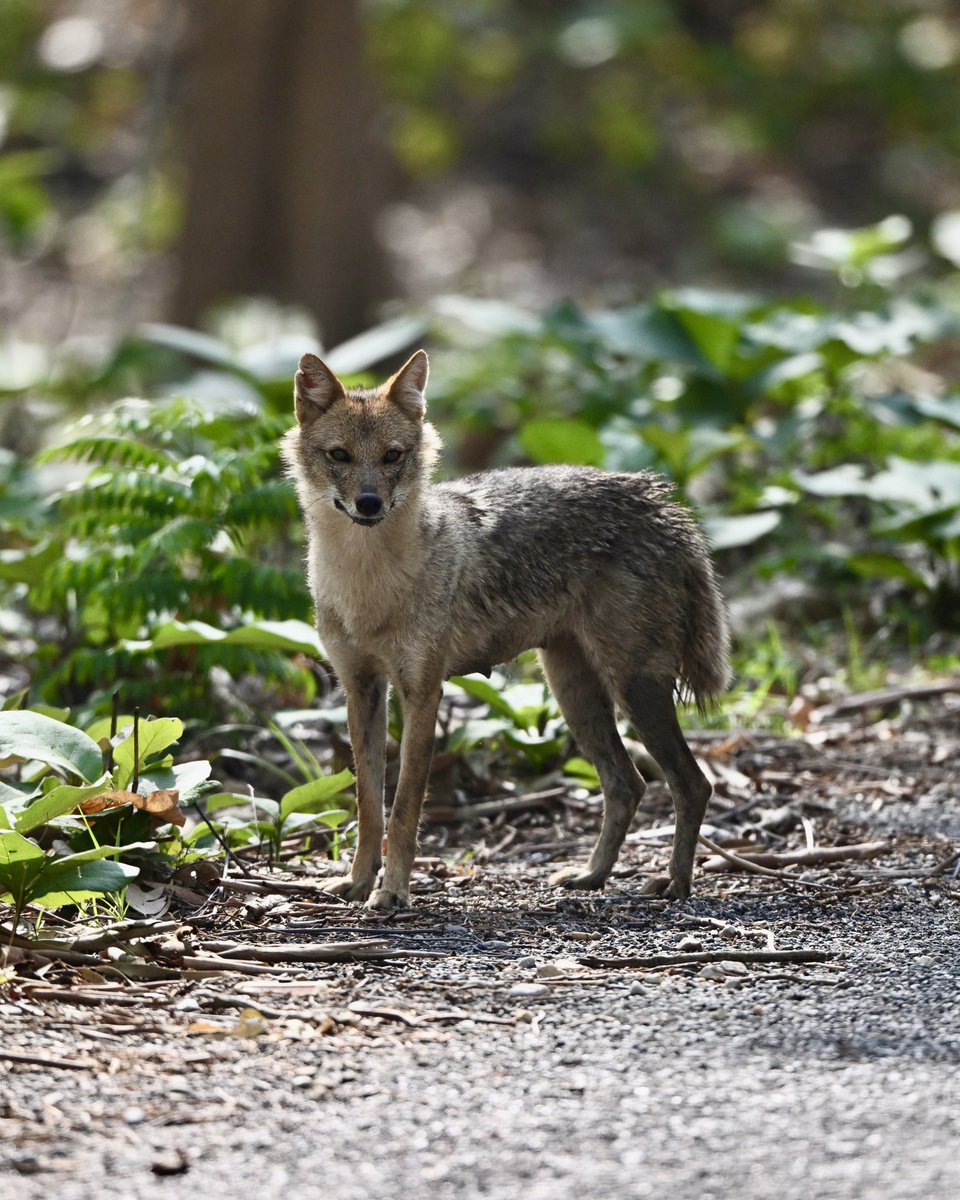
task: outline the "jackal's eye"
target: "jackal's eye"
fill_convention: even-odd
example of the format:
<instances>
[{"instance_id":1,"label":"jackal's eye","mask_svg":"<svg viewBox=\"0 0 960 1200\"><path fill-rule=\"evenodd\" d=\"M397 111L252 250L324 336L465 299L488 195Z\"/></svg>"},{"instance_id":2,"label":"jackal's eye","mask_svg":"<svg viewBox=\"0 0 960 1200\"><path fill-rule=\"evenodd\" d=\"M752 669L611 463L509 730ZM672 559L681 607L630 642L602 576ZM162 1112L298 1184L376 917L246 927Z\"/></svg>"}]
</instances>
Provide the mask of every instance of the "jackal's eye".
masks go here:
<instances>
[{"instance_id":1,"label":"jackal's eye","mask_svg":"<svg viewBox=\"0 0 960 1200\"><path fill-rule=\"evenodd\" d=\"M391 464L396 462L402 457L402 451L394 448L387 451L383 456L382 460L384 464Z\"/></svg>"},{"instance_id":2,"label":"jackal's eye","mask_svg":"<svg viewBox=\"0 0 960 1200\"><path fill-rule=\"evenodd\" d=\"M348 451L340 447L334 447L327 452L330 458L337 462L346 463L351 462L351 457Z\"/></svg>"}]
</instances>

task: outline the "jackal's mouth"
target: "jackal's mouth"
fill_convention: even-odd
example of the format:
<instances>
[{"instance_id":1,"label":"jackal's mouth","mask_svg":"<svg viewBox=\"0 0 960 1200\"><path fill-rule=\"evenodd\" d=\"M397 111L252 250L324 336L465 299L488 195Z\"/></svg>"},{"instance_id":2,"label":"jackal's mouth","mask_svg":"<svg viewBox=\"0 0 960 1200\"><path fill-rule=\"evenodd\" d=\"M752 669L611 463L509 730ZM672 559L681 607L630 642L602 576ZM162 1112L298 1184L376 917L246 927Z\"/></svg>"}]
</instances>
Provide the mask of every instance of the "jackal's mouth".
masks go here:
<instances>
[{"instance_id":1,"label":"jackal's mouth","mask_svg":"<svg viewBox=\"0 0 960 1200\"><path fill-rule=\"evenodd\" d=\"M382 512L376 516L366 517L353 514L346 507L339 499L335 498L333 503L337 509L345 514L350 518L352 522L361 526L370 527L379 524L386 517L386 512Z\"/></svg>"}]
</instances>

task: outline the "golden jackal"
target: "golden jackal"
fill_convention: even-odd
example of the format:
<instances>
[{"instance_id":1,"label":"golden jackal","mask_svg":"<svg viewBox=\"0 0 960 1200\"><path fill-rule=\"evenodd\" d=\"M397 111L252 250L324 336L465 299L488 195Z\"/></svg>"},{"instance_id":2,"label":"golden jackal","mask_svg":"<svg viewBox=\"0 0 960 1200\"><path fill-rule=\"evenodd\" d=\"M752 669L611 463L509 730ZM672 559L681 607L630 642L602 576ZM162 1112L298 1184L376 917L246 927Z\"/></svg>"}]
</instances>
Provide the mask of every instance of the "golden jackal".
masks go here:
<instances>
[{"instance_id":1,"label":"golden jackal","mask_svg":"<svg viewBox=\"0 0 960 1200\"><path fill-rule=\"evenodd\" d=\"M430 484L440 439L424 417L428 359L421 349L387 382L374 390L346 389L319 357L304 354L294 383L297 426L286 435L283 451L296 485L308 535L308 570L319 634L345 692L357 780L359 840L350 876L329 881L326 890L382 910L406 904L443 680L448 674L484 671L536 646L550 686L581 752L594 762L604 789L601 833L586 868L561 870L552 881L571 888L601 888L611 872L645 786L617 733L615 705L627 716L666 776L674 799L676 827L669 877L646 886L681 899L690 893L696 841L711 789L681 734L674 707L678 691L703 706L723 692L728 682L728 636L721 596L703 536L688 510L671 500L669 484L651 473L619 474L565 466L495 470L454 481ZM383 828L387 682L399 693L404 715L400 775L390 818L385 869L380 880Z\"/></svg>"}]
</instances>

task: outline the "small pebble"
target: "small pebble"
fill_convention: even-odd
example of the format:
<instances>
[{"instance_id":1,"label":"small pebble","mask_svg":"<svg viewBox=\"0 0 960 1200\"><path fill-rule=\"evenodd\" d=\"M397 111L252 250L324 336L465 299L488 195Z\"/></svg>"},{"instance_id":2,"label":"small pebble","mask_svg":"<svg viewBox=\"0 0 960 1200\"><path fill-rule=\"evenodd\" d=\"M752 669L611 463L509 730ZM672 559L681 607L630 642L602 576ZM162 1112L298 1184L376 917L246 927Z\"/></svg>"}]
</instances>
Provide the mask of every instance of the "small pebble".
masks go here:
<instances>
[{"instance_id":1,"label":"small pebble","mask_svg":"<svg viewBox=\"0 0 960 1200\"><path fill-rule=\"evenodd\" d=\"M726 940L735 940L740 936L740 932L734 925L726 925L719 930L719 936Z\"/></svg>"},{"instance_id":2,"label":"small pebble","mask_svg":"<svg viewBox=\"0 0 960 1200\"><path fill-rule=\"evenodd\" d=\"M925 967L932 967L936 965L936 959L929 955L924 954L916 958L916 964Z\"/></svg>"},{"instance_id":3,"label":"small pebble","mask_svg":"<svg viewBox=\"0 0 960 1200\"><path fill-rule=\"evenodd\" d=\"M137 1125L143 1123L146 1119L146 1114L144 1109L138 1106L130 1106L123 1111L122 1119L126 1125Z\"/></svg>"},{"instance_id":4,"label":"small pebble","mask_svg":"<svg viewBox=\"0 0 960 1200\"><path fill-rule=\"evenodd\" d=\"M648 989L645 984L637 980L632 982L627 993L630 995L643 995L647 993Z\"/></svg>"},{"instance_id":5,"label":"small pebble","mask_svg":"<svg viewBox=\"0 0 960 1200\"><path fill-rule=\"evenodd\" d=\"M550 988L544 984L531 982L527 983L523 982L512 985L509 992L510 996L529 998L548 996L550 993Z\"/></svg>"},{"instance_id":6,"label":"small pebble","mask_svg":"<svg viewBox=\"0 0 960 1200\"><path fill-rule=\"evenodd\" d=\"M677 946L678 952L697 952L703 950L703 943L698 938L688 935L681 939Z\"/></svg>"},{"instance_id":7,"label":"small pebble","mask_svg":"<svg viewBox=\"0 0 960 1200\"><path fill-rule=\"evenodd\" d=\"M467 927L463 925L453 924L448 924L445 928L445 932L452 934L466 934L470 932Z\"/></svg>"},{"instance_id":8,"label":"small pebble","mask_svg":"<svg viewBox=\"0 0 960 1200\"><path fill-rule=\"evenodd\" d=\"M524 970L535 969L537 966L537 961L535 957L531 956L525 956L517 960L516 966L520 969Z\"/></svg>"},{"instance_id":9,"label":"small pebble","mask_svg":"<svg viewBox=\"0 0 960 1200\"><path fill-rule=\"evenodd\" d=\"M489 939L484 942L483 945L485 949L504 949L509 948L509 942L501 939Z\"/></svg>"}]
</instances>

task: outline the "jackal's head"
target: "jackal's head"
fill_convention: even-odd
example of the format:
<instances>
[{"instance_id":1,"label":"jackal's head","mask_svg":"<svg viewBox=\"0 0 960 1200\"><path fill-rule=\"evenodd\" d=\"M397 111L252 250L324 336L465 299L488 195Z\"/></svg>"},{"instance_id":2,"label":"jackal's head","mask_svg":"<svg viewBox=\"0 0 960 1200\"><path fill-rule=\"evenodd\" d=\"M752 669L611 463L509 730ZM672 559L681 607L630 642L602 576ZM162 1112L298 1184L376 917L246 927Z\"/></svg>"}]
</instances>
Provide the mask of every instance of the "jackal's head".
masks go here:
<instances>
[{"instance_id":1,"label":"jackal's head","mask_svg":"<svg viewBox=\"0 0 960 1200\"><path fill-rule=\"evenodd\" d=\"M428 360L425 351L419 350L386 383L374 389L347 389L319 357L308 353L301 358L295 380L294 399L298 425L286 435L282 450L296 484L307 519L330 505L359 526L378 526L406 502L415 499L430 474L440 443L434 428L424 419Z\"/></svg>"}]
</instances>

